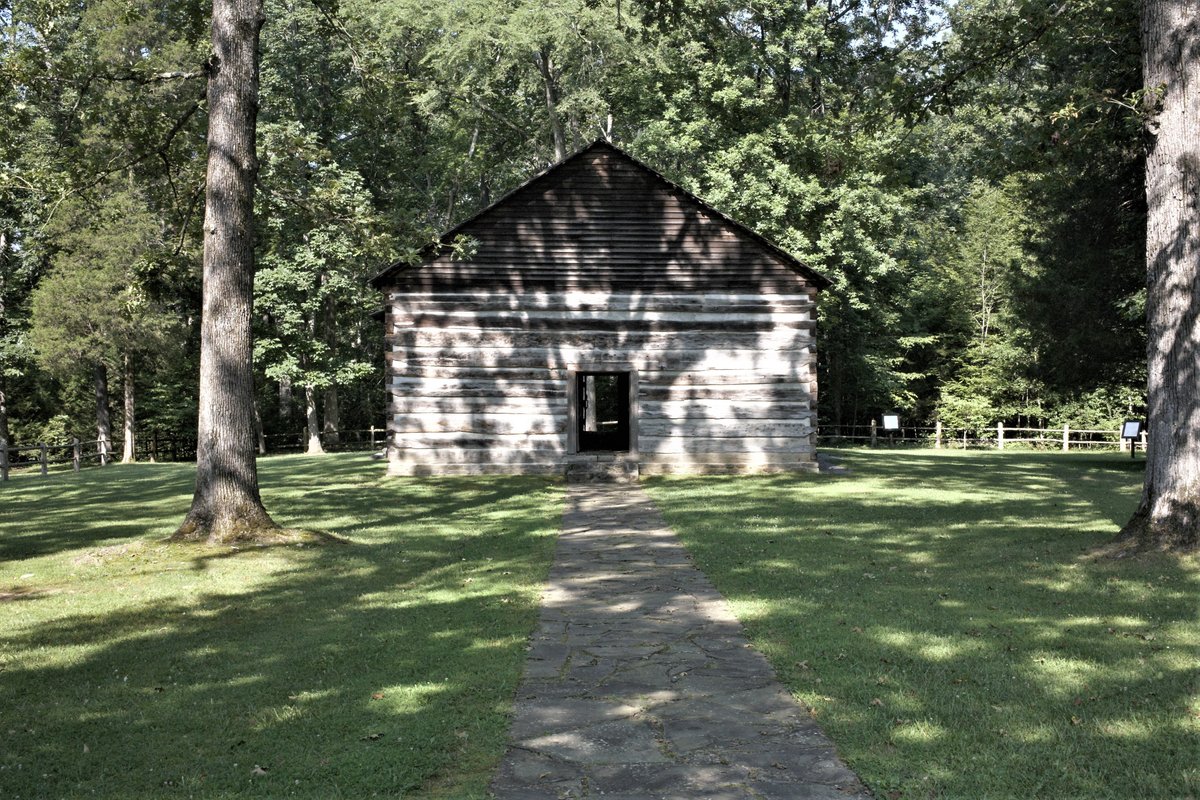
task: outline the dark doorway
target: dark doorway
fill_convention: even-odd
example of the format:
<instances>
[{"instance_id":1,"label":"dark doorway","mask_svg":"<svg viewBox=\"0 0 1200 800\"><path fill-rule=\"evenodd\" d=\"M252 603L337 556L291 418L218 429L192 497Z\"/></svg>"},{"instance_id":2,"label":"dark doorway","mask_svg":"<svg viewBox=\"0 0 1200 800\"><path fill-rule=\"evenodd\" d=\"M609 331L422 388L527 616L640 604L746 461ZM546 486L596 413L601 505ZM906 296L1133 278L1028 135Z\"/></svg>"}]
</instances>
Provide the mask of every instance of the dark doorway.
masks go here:
<instances>
[{"instance_id":1,"label":"dark doorway","mask_svg":"<svg viewBox=\"0 0 1200 800\"><path fill-rule=\"evenodd\" d=\"M581 372L576 375L577 420L579 452L600 451L628 451L630 444L630 375L626 372Z\"/></svg>"}]
</instances>

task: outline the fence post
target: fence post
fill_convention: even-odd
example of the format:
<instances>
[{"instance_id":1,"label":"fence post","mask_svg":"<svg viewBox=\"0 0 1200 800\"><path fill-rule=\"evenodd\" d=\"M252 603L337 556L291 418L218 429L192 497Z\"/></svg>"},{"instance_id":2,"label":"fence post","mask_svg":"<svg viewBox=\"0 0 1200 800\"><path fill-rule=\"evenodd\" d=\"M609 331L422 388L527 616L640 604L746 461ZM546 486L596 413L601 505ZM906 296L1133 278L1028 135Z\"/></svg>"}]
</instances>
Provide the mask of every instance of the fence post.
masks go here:
<instances>
[{"instance_id":1,"label":"fence post","mask_svg":"<svg viewBox=\"0 0 1200 800\"><path fill-rule=\"evenodd\" d=\"M1062 447L1062 452L1069 452L1069 424L1064 424L1063 428Z\"/></svg>"},{"instance_id":2,"label":"fence post","mask_svg":"<svg viewBox=\"0 0 1200 800\"><path fill-rule=\"evenodd\" d=\"M1140 442L1143 449L1144 456L1148 452L1147 441L1147 435L1144 429L1140 434Z\"/></svg>"},{"instance_id":3,"label":"fence post","mask_svg":"<svg viewBox=\"0 0 1200 800\"><path fill-rule=\"evenodd\" d=\"M943 438L942 423L940 419L935 421L935 449L942 449L943 443Z\"/></svg>"},{"instance_id":4,"label":"fence post","mask_svg":"<svg viewBox=\"0 0 1200 800\"><path fill-rule=\"evenodd\" d=\"M877 443L877 424L875 419L872 419L870 425L870 446L875 447Z\"/></svg>"},{"instance_id":5,"label":"fence post","mask_svg":"<svg viewBox=\"0 0 1200 800\"><path fill-rule=\"evenodd\" d=\"M40 471L42 476L46 476L48 473L48 445L44 442L39 442L39 453Z\"/></svg>"},{"instance_id":6,"label":"fence post","mask_svg":"<svg viewBox=\"0 0 1200 800\"><path fill-rule=\"evenodd\" d=\"M7 481L9 478L9 470L8 447L7 439L0 437L0 481Z\"/></svg>"},{"instance_id":7,"label":"fence post","mask_svg":"<svg viewBox=\"0 0 1200 800\"><path fill-rule=\"evenodd\" d=\"M375 447L375 437L376 429L374 425L372 424L369 429L370 439L370 450L373 451Z\"/></svg>"},{"instance_id":8,"label":"fence post","mask_svg":"<svg viewBox=\"0 0 1200 800\"><path fill-rule=\"evenodd\" d=\"M72 453L72 467L75 472L79 472L81 467L81 445L80 441L77 437L73 437L71 441Z\"/></svg>"},{"instance_id":9,"label":"fence post","mask_svg":"<svg viewBox=\"0 0 1200 800\"><path fill-rule=\"evenodd\" d=\"M157 430L152 434L150 459L152 463L158 461L159 439L159 434Z\"/></svg>"},{"instance_id":10,"label":"fence post","mask_svg":"<svg viewBox=\"0 0 1200 800\"><path fill-rule=\"evenodd\" d=\"M103 439L98 439L99 458L99 462L102 467L107 465L109 453L108 452L108 443Z\"/></svg>"},{"instance_id":11,"label":"fence post","mask_svg":"<svg viewBox=\"0 0 1200 800\"><path fill-rule=\"evenodd\" d=\"M1126 444L1127 440L1121 436L1122 430L1118 427L1118 432L1119 452L1125 452L1126 448Z\"/></svg>"},{"instance_id":12,"label":"fence post","mask_svg":"<svg viewBox=\"0 0 1200 800\"><path fill-rule=\"evenodd\" d=\"M1004 449L1004 427L1002 422L997 422L997 446L1000 450Z\"/></svg>"}]
</instances>

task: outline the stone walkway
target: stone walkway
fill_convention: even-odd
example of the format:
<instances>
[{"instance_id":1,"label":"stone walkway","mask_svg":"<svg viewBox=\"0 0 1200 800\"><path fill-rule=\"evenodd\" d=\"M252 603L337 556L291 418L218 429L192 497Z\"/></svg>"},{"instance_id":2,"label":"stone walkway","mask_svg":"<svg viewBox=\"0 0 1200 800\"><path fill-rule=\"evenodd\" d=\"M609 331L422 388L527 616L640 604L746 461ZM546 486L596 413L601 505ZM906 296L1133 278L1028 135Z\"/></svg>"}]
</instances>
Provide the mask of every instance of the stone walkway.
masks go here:
<instances>
[{"instance_id":1,"label":"stone walkway","mask_svg":"<svg viewBox=\"0 0 1200 800\"><path fill-rule=\"evenodd\" d=\"M605 797L615 800L738 799L799 800L866 798L870 796L807 713L778 682L765 658L751 648L725 601L696 567L644 492L635 485L571 485L556 556L516 702L509 747L491 788L500 800Z\"/></svg>"}]
</instances>

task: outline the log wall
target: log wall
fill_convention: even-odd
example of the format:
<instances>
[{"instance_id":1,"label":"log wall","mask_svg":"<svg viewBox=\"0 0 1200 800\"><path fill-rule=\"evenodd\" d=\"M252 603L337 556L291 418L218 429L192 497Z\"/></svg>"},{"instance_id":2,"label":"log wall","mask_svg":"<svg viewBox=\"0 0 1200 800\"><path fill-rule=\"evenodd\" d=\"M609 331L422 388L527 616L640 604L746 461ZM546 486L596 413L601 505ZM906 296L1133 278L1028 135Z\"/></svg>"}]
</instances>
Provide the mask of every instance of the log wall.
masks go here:
<instances>
[{"instance_id":1,"label":"log wall","mask_svg":"<svg viewBox=\"0 0 1200 800\"><path fill-rule=\"evenodd\" d=\"M607 311L597 311L595 293L541 293L533 296L393 291L387 318L390 405L389 460L392 474L455 474L497 472L561 473L570 459L569 396L574 371L630 371L636 374L633 457L643 473L792 470L813 468L816 390L811 323L816 293L771 296L727 294L613 294L602 299Z\"/></svg>"}]
</instances>

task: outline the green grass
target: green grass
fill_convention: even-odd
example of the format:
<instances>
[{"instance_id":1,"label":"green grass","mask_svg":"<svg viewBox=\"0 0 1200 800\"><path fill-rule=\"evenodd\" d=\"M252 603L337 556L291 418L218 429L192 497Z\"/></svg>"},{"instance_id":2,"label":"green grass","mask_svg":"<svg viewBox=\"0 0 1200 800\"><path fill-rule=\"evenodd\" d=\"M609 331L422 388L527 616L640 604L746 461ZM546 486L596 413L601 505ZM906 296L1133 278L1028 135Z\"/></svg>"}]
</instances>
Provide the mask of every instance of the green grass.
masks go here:
<instances>
[{"instance_id":1,"label":"green grass","mask_svg":"<svg viewBox=\"0 0 1200 800\"><path fill-rule=\"evenodd\" d=\"M266 503L280 524L330 531L351 540L351 545L233 550L163 543L188 508L193 471L186 465L116 466L53 477L21 476L0 487L0 795L7 800L40 797L481 797L505 740L508 713L560 519L563 489L545 481L525 479L419 480L382 478L383 466L361 455L263 458L259 471Z\"/></svg>"},{"instance_id":2,"label":"green grass","mask_svg":"<svg viewBox=\"0 0 1200 800\"><path fill-rule=\"evenodd\" d=\"M880 798L1192 798L1200 794L1200 702L1196 677L1200 658L1200 567L1195 559L1159 557L1113 562L1089 558L1089 550L1111 538L1133 510L1140 486L1142 465L1117 455L839 451L852 475L665 479L649 482L650 493L791 690L808 705L845 757Z\"/></svg>"}]
</instances>

